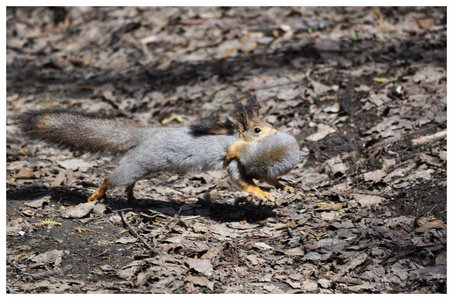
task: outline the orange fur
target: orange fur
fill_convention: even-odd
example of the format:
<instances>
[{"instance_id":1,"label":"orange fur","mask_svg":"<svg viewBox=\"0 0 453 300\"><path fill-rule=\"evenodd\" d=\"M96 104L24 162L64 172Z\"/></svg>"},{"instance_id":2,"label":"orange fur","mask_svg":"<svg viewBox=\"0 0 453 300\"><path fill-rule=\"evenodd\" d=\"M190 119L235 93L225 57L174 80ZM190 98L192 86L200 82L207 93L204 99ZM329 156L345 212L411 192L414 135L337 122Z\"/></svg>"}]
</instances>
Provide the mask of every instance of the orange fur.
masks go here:
<instances>
[{"instance_id":1,"label":"orange fur","mask_svg":"<svg viewBox=\"0 0 453 300\"><path fill-rule=\"evenodd\" d=\"M268 193L263 191L254 183L252 179L247 179L249 180L238 182L235 183L243 190L250 193L251 194L260 198L265 201L269 199L274 202L275 198L275 197Z\"/></svg>"},{"instance_id":2,"label":"orange fur","mask_svg":"<svg viewBox=\"0 0 453 300\"><path fill-rule=\"evenodd\" d=\"M105 179L104 181L98 189L89 197L87 201L89 202L92 201L98 201L105 197L105 194L108 188L109 188L108 179Z\"/></svg>"}]
</instances>

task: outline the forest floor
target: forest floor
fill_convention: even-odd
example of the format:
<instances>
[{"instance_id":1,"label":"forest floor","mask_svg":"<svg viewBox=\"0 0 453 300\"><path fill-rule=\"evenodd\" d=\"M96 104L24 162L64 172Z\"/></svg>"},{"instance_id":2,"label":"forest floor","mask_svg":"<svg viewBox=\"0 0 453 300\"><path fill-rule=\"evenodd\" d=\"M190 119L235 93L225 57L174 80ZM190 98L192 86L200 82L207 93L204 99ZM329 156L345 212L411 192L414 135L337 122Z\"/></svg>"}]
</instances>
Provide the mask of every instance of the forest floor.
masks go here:
<instances>
[{"instance_id":1,"label":"forest floor","mask_svg":"<svg viewBox=\"0 0 453 300\"><path fill-rule=\"evenodd\" d=\"M340 7L212 8L133 8L17 8L7 7L7 167L6 288L11 293L446 293L447 221L446 8L374 8ZM134 120L144 125L185 126L200 120L229 119L233 108L227 95L253 91L261 105L261 116L275 127L296 137L301 147L299 165L281 180L296 189L294 193L277 190L260 182L262 188L277 197L275 202L263 202L234 187L223 170L196 174L160 174L135 185L136 204L127 203L123 189L110 190L105 202L85 202L119 161L107 155L79 154L26 140L17 127L17 116L29 109L63 107Z\"/></svg>"}]
</instances>

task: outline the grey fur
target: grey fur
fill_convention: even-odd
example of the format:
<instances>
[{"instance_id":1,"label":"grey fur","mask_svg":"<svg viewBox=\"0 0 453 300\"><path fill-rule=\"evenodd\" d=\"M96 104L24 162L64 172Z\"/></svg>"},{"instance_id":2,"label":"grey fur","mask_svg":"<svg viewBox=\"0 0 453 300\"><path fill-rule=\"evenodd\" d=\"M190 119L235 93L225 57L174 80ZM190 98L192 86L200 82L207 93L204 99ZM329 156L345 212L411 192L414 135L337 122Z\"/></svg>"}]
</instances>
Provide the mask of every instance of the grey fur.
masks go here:
<instances>
[{"instance_id":1,"label":"grey fur","mask_svg":"<svg viewBox=\"0 0 453 300\"><path fill-rule=\"evenodd\" d=\"M240 150L240 158L241 164L247 177L258 178L277 178L277 177L287 173L299 162L299 146L296 139L292 136L281 132L278 132L274 135L269 136L258 142L253 142L246 145ZM270 160L267 158L269 154L277 152L283 148L284 152L280 157L274 157Z\"/></svg>"},{"instance_id":2,"label":"grey fur","mask_svg":"<svg viewBox=\"0 0 453 300\"><path fill-rule=\"evenodd\" d=\"M136 137L140 142L137 146L125 155L118 166L110 177L109 182L112 187L119 186L130 185L144 177L157 173L163 172L182 173L222 169L225 156L230 145L237 140L237 135L208 135L195 137L190 133L190 129L185 127L181 128L149 127L137 130Z\"/></svg>"},{"instance_id":3,"label":"grey fur","mask_svg":"<svg viewBox=\"0 0 453 300\"><path fill-rule=\"evenodd\" d=\"M109 179L109 183L113 187L130 185L143 178L160 172L183 173L222 169L225 156L229 147L238 139L237 135L209 135L197 137L192 136L189 128L178 128L148 127L139 129L135 137L141 142L125 155ZM275 178L290 171L299 162L299 147L295 138L287 134L278 132L276 135L270 136L258 143L250 143L241 151L240 168L237 161L230 162L227 170L234 183L241 176L256 178ZM262 159L270 152L282 148L286 150L280 158L271 161ZM245 173L240 174L240 170Z\"/></svg>"}]
</instances>

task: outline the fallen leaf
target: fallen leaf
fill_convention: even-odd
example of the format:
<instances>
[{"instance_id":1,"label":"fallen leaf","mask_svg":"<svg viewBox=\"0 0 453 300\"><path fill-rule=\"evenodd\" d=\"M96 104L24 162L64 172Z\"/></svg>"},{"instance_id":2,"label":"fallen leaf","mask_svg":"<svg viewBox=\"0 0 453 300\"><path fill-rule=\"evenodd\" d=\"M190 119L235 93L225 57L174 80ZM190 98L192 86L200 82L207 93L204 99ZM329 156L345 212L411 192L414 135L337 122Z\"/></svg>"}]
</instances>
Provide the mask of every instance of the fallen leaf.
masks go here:
<instances>
[{"instance_id":1,"label":"fallen leaf","mask_svg":"<svg viewBox=\"0 0 453 300\"><path fill-rule=\"evenodd\" d=\"M388 82L389 81L393 81L397 79L395 78L387 78L379 77L375 77L374 76L373 81L380 83Z\"/></svg>"},{"instance_id":2,"label":"fallen leaf","mask_svg":"<svg viewBox=\"0 0 453 300\"><path fill-rule=\"evenodd\" d=\"M413 77L414 82L423 82L424 84L437 82L443 78L446 77L446 69L444 68L435 67L428 65L428 66L422 69L418 70L416 74Z\"/></svg>"},{"instance_id":3,"label":"fallen leaf","mask_svg":"<svg viewBox=\"0 0 453 300\"><path fill-rule=\"evenodd\" d=\"M15 178L18 179L34 179L36 178L35 174L32 169L27 167L24 167L16 174Z\"/></svg>"},{"instance_id":4,"label":"fallen leaf","mask_svg":"<svg viewBox=\"0 0 453 300\"><path fill-rule=\"evenodd\" d=\"M375 171L369 172L364 174L364 180L367 181L377 182L381 180L385 175L386 177L386 172L383 170L377 170Z\"/></svg>"},{"instance_id":5,"label":"fallen leaf","mask_svg":"<svg viewBox=\"0 0 453 300\"><path fill-rule=\"evenodd\" d=\"M306 140L311 141L318 141L322 139L331 133L336 132L336 130L328 125L320 124L318 126L317 132L305 138Z\"/></svg>"},{"instance_id":6,"label":"fallen leaf","mask_svg":"<svg viewBox=\"0 0 453 300\"><path fill-rule=\"evenodd\" d=\"M364 290L369 290L373 287L368 283L366 282L364 283L359 285L347 286L345 288L351 291L356 292L360 292Z\"/></svg>"},{"instance_id":7,"label":"fallen leaf","mask_svg":"<svg viewBox=\"0 0 453 300\"><path fill-rule=\"evenodd\" d=\"M337 157L335 157L326 161L325 172L330 176L334 176L338 173L344 173L347 169L348 171L348 166L344 163L343 163L341 159Z\"/></svg>"},{"instance_id":8,"label":"fallen leaf","mask_svg":"<svg viewBox=\"0 0 453 300\"><path fill-rule=\"evenodd\" d=\"M49 196L45 196L42 198L37 200L31 201L25 204L29 207L36 208L40 208L49 203L51 196L47 195Z\"/></svg>"},{"instance_id":9,"label":"fallen leaf","mask_svg":"<svg viewBox=\"0 0 453 300\"><path fill-rule=\"evenodd\" d=\"M94 201L90 202L82 203L73 207L71 207L65 210L64 211L62 215L63 218L80 218L84 217L89 214L92 210L96 203L97 202Z\"/></svg>"},{"instance_id":10,"label":"fallen leaf","mask_svg":"<svg viewBox=\"0 0 453 300\"><path fill-rule=\"evenodd\" d=\"M318 284L322 287L326 289L330 287L332 283L331 282L330 280L326 279L322 279L324 278L318 280Z\"/></svg>"},{"instance_id":11,"label":"fallen leaf","mask_svg":"<svg viewBox=\"0 0 453 300\"><path fill-rule=\"evenodd\" d=\"M213 267L210 261L208 260L202 259L198 259L188 258L186 262L189 267L189 268L193 269L199 273L205 275L209 276L213 274Z\"/></svg>"},{"instance_id":12,"label":"fallen leaf","mask_svg":"<svg viewBox=\"0 0 453 300\"><path fill-rule=\"evenodd\" d=\"M293 282L292 280L288 279L287 278L285 282L290 285L293 289L299 289L301 286L300 282Z\"/></svg>"},{"instance_id":13,"label":"fallen leaf","mask_svg":"<svg viewBox=\"0 0 453 300\"><path fill-rule=\"evenodd\" d=\"M432 18L426 18L422 19L414 19L415 22L419 28L423 30L427 30L431 29L434 25L434 19Z\"/></svg>"},{"instance_id":14,"label":"fallen leaf","mask_svg":"<svg viewBox=\"0 0 453 300\"><path fill-rule=\"evenodd\" d=\"M359 254L359 255L351 257L351 260L347 263L346 264L341 266L340 268L340 272L339 272L341 275L353 270L360 265L365 262L368 257L368 254L364 253Z\"/></svg>"},{"instance_id":15,"label":"fallen leaf","mask_svg":"<svg viewBox=\"0 0 453 300\"><path fill-rule=\"evenodd\" d=\"M247 260L249 260L252 264L253 265L258 265L262 264L266 262L267 261L261 258L257 257L257 255L251 254L249 255L247 255Z\"/></svg>"},{"instance_id":16,"label":"fallen leaf","mask_svg":"<svg viewBox=\"0 0 453 300\"><path fill-rule=\"evenodd\" d=\"M339 51L340 49L340 43L337 41L336 41L329 39L321 39L313 46L317 49L323 51Z\"/></svg>"},{"instance_id":17,"label":"fallen leaf","mask_svg":"<svg viewBox=\"0 0 453 300\"><path fill-rule=\"evenodd\" d=\"M430 229L435 228L444 229L445 227L445 225L443 221L439 219L438 219L433 220L433 221L425 223L416 229L415 228L415 232L424 232Z\"/></svg>"},{"instance_id":18,"label":"fallen leaf","mask_svg":"<svg viewBox=\"0 0 453 300\"><path fill-rule=\"evenodd\" d=\"M263 242L257 242L253 244L255 245L255 246L259 248L266 249L272 249L272 247L267 244Z\"/></svg>"},{"instance_id":19,"label":"fallen leaf","mask_svg":"<svg viewBox=\"0 0 453 300\"><path fill-rule=\"evenodd\" d=\"M117 271L116 274L119 277L126 280L130 280L134 277L136 273L141 267L140 265L134 264L132 265L130 264ZM143 280L143 278L140 279Z\"/></svg>"},{"instance_id":20,"label":"fallen leaf","mask_svg":"<svg viewBox=\"0 0 453 300\"><path fill-rule=\"evenodd\" d=\"M436 166L440 166L440 164L436 158L432 156L428 155L424 153L419 153L419 156L420 160L426 163Z\"/></svg>"},{"instance_id":21,"label":"fallen leaf","mask_svg":"<svg viewBox=\"0 0 453 300\"><path fill-rule=\"evenodd\" d=\"M377 196L371 195L367 195L357 194L353 197L361 204L362 207L371 207L380 205L384 199L384 198Z\"/></svg>"},{"instance_id":22,"label":"fallen leaf","mask_svg":"<svg viewBox=\"0 0 453 300\"><path fill-rule=\"evenodd\" d=\"M321 83L315 81L311 81L311 84L313 88L313 90L318 97L319 97L331 90L332 90L332 87L325 85Z\"/></svg>"},{"instance_id":23,"label":"fallen leaf","mask_svg":"<svg viewBox=\"0 0 453 300\"><path fill-rule=\"evenodd\" d=\"M53 264L58 266L61 263L63 254L64 254L64 251L60 250L51 250L41 254L39 254L30 259L34 262L39 263L44 263Z\"/></svg>"},{"instance_id":24,"label":"fallen leaf","mask_svg":"<svg viewBox=\"0 0 453 300\"><path fill-rule=\"evenodd\" d=\"M425 170L418 170L406 177L409 179L420 179L427 180L425 181L431 180L432 176L430 175L435 172L433 169L429 169Z\"/></svg>"},{"instance_id":25,"label":"fallen leaf","mask_svg":"<svg viewBox=\"0 0 453 300\"><path fill-rule=\"evenodd\" d=\"M137 242L137 238L130 236L132 237L123 237L116 240L115 243L120 244L126 244L133 243Z\"/></svg>"},{"instance_id":26,"label":"fallen leaf","mask_svg":"<svg viewBox=\"0 0 453 300\"><path fill-rule=\"evenodd\" d=\"M310 280L306 280L302 283L301 288L304 290L308 292L314 292L318 290L318 284L315 282Z\"/></svg>"},{"instance_id":27,"label":"fallen leaf","mask_svg":"<svg viewBox=\"0 0 453 300\"><path fill-rule=\"evenodd\" d=\"M214 287L214 283L208 279L209 278L204 277L189 275L186 279L186 280L191 282L196 285L201 286L207 287L208 288L212 291Z\"/></svg>"},{"instance_id":28,"label":"fallen leaf","mask_svg":"<svg viewBox=\"0 0 453 300\"><path fill-rule=\"evenodd\" d=\"M82 172L85 172L94 166L92 164L82 160L78 159L67 159L69 160L59 161L56 163L67 170L71 170L75 171L78 170Z\"/></svg>"},{"instance_id":29,"label":"fallen leaf","mask_svg":"<svg viewBox=\"0 0 453 300\"><path fill-rule=\"evenodd\" d=\"M244 50L243 48L244 53L248 53L252 51L257 47L257 43L255 42L251 43L253 44L247 45L246 46Z\"/></svg>"},{"instance_id":30,"label":"fallen leaf","mask_svg":"<svg viewBox=\"0 0 453 300\"><path fill-rule=\"evenodd\" d=\"M305 254L304 250L300 247L294 247L296 248L287 249L283 251L286 254L292 256L301 256L305 255Z\"/></svg>"},{"instance_id":31,"label":"fallen leaf","mask_svg":"<svg viewBox=\"0 0 453 300\"><path fill-rule=\"evenodd\" d=\"M303 257L304 260L313 261L317 261L322 259L322 256L317 252L310 252L306 254Z\"/></svg>"}]
</instances>

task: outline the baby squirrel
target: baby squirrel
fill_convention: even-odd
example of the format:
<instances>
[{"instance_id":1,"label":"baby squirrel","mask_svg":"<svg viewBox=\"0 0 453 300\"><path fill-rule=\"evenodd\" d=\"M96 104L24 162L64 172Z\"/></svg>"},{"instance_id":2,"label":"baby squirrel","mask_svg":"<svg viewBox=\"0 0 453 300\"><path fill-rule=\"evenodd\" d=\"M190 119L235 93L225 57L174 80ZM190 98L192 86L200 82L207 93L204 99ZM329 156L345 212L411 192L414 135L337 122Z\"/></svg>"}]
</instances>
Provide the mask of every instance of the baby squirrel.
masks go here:
<instances>
[{"instance_id":1,"label":"baby squirrel","mask_svg":"<svg viewBox=\"0 0 453 300\"><path fill-rule=\"evenodd\" d=\"M125 185L129 202L135 200L133 193L134 186L137 181L155 173L170 172L182 173L222 169L226 168L233 182L242 189L264 200L274 200L275 197L261 190L252 179L262 180L278 188L293 191L292 187L284 186L276 178L290 171L299 161L299 146L295 138L287 134L278 132L268 123L258 119L259 104L251 93L247 93L248 100L245 106L236 96L231 96L234 106L234 117L237 122L211 123L203 122L186 127L142 127L129 120L103 117L68 109L54 109L34 110L26 112L19 117L19 125L23 133L34 140L41 140L57 146L76 151L95 153L101 152L116 154L125 154L119 165L114 171L89 198L88 201L99 200L104 197L107 189Z\"/></svg>"}]
</instances>

